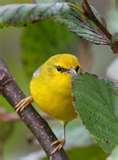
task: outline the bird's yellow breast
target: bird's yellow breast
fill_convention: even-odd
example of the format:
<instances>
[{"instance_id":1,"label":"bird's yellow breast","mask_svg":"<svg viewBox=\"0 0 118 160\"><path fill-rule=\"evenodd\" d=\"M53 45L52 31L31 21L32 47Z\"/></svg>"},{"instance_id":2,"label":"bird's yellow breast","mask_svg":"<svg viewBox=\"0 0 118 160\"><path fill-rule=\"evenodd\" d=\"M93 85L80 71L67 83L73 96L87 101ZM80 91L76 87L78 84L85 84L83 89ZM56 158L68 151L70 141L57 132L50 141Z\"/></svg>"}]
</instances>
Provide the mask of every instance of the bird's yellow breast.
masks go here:
<instances>
[{"instance_id":1,"label":"bird's yellow breast","mask_svg":"<svg viewBox=\"0 0 118 160\"><path fill-rule=\"evenodd\" d=\"M73 106L72 99L71 82L71 81L70 77L63 78L59 77L55 77L55 79L46 80L41 77L41 76L38 78L36 78L32 80L30 86L31 94L34 100L43 111L47 113L51 116L57 119L61 120L65 122L67 122L75 118L76 116L76 114Z\"/></svg>"}]
</instances>

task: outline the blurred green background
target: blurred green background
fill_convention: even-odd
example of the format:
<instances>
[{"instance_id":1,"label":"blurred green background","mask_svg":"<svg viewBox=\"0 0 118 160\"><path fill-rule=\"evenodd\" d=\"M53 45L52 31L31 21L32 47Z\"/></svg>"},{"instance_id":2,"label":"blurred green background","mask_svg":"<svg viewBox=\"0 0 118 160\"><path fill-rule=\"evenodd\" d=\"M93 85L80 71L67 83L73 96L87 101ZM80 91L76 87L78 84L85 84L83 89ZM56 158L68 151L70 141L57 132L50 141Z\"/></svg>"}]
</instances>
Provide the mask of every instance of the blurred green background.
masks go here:
<instances>
[{"instance_id":1,"label":"blurred green background","mask_svg":"<svg viewBox=\"0 0 118 160\"><path fill-rule=\"evenodd\" d=\"M31 25L25 28L16 28L14 27L4 28L0 30L0 56L4 59L17 82L23 91L29 96L29 88L28 84L32 76L32 73L50 56L59 53L64 53L69 52L77 55L80 59L81 64L84 70L93 73L97 74L103 77L107 76L106 75L107 69L112 61L116 59L116 55L113 55L111 50L109 47L92 45L86 41L79 39L80 38L68 31L66 27L56 23L51 20L46 20L39 23ZM41 160L44 155L41 149L32 135L24 125L23 123L18 121L19 122L11 122L7 123L3 122L0 122L0 160ZM79 120L75 120L68 125L67 130L67 143L65 147L67 148L69 156L71 160L105 160L107 155L96 145L93 138L84 127ZM107 21L109 29L113 33L118 32L118 22L116 20L118 16L117 7L117 0L104 0L106 1L98 0L92 0L91 2ZM52 128L58 137L62 137L61 136L63 132L61 126L57 122L49 121ZM0 107L5 109L8 112L14 112L11 106L3 99L5 98L0 97ZM16 3L31 2L31 0L0 0L0 4Z\"/></svg>"}]
</instances>

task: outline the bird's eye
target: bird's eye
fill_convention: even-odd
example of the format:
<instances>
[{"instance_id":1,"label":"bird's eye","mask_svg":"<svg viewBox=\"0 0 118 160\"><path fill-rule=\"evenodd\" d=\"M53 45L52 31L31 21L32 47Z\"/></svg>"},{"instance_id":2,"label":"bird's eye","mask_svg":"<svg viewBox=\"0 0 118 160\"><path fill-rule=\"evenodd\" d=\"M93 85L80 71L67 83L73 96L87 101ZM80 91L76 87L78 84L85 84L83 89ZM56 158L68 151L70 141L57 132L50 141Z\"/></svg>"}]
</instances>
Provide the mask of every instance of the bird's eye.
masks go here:
<instances>
[{"instance_id":1,"label":"bird's eye","mask_svg":"<svg viewBox=\"0 0 118 160\"><path fill-rule=\"evenodd\" d=\"M66 72L67 70L67 69L60 66L56 66L57 71L62 72Z\"/></svg>"},{"instance_id":2,"label":"bird's eye","mask_svg":"<svg viewBox=\"0 0 118 160\"><path fill-rule=\"evenodd\" d=\"M76 66L75 71L78 72L80 68L79 66Z\"/></svg>"}]
</instances>

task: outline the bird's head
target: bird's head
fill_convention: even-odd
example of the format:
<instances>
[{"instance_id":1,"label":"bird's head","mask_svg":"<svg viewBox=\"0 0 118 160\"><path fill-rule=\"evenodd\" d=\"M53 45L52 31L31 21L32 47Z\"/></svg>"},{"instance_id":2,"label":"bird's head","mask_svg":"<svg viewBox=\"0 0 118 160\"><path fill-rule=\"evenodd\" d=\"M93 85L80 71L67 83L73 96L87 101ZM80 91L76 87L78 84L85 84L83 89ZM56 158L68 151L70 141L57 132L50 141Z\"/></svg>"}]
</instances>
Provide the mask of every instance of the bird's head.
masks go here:
<instances>
[{"instance_id":1,"label":"bird's head","mask_svg":"<svg viewBox=\"0 0 118 160\"><path fill-rule=\"evenodd\" d=\"M78 75L80 71L80 64L77 57L71 54L59 54L55 55L51 57L42 65L40 69L40 73L44 74L45 73L47 75L51 75L52 77L55 76L69 76L74 77L78 76ZM37 72L38 71L34 72L37 73ZM39 75L40 77L40 74Z\"/></svg>"}]
</instances>

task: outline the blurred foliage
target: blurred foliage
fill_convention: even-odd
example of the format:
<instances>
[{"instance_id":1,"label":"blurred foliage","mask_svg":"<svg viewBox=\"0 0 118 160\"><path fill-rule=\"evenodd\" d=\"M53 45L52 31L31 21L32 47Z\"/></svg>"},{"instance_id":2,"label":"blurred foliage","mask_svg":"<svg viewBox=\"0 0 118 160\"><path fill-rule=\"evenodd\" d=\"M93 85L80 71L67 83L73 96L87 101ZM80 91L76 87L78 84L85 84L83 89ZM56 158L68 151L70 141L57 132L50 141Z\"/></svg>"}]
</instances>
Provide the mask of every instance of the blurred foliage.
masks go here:
<instances>
[{"instance_id":1,"label":"blurred foliage","mask_svg":"<svg viewBox=\"0 0 118 160\"><path fill-rule=\"evenodd\" d=\"M99 147L95 146L90 146L92 147L77 148L75 148L71 150L68 152L70 159L71 160L77 160L75 159L82 160L87 160L85 159L90 160L105 160L106 156L106 155Z\"/></svg>"},{"instance_id":2,"label":"blurred foliage","mask_svg":"<svg viewBox=\"0 0 118 160\"><path fill-rule=\"evenodd\" d=\"M93 145L93 146L81 148L74 148L68 151L67 150L70 160L78 160L76 159L81 160L105 160L105 159L107 155L97 146ZM47 160L46 158L43 160Z\"/></svg>"},{"instance_id":3,"label":"blurred foliage","mask_svg":"<svg viewBox=\"0 0 118 160\"><path fill-rule=\"evenodd\" d=\"M14 123L9 122L5 123L7 122L0 122L0 160L3 160L3 154L5 142L9 139L10 136L13 132L14 127Z\"/></svg>"},{"instance_id":4,"label":"blurred foliage","mask_svg":"<svg viewBox=\"0 0 118 160\"><path fill-rule=\"evenodd\" d=\"M3 1L5 0L0 0L0 4L2 5L6 4L19 3L31 3L33 1L31 0L7 0Z\"/></svg>"},{"instance_id":5,"label":"blurred foliage","mask_svg":"<svg viewBox=\"0 0 118 160\"><path fill-rule=\"evenodd\" d=\"M99 145L108 153L110 153L114 147L118 145L118 120L114 112L114 104L113 99L114 101L113 95L114 91L113 87L111 83L107 81L98 79L97 76L86 73L87 74L80 75L74 82L74 86L73 90L76 101L75 102L76 109L80 114L82 120L86 127L95 138Z\"/></svg>"},{"instance_id":6,"label":"blurred foliage","mask_svg":"<svg viewBox=\"0 0 118 160\"><path fill-rule=\"evenodd\" d=\"M118 8L118 0L115 0L116 7Z\"/></svg>"},{"instance_id":7,"label":"blurred foliage","mask_svg":"<svg viewBox=\"0 0 118 160\"><path fill-rule=\"evenodd\" d=\"M32 74L48 57L58 53L75 52L76 50L77 43L78 38L67 30L65 27L52 21L46 20L48 21L43 21L37 24L29 25L28 27L24 29L24 33L22 37L22 46L23 50L22 54L22 58L24 66L24 70L27 72L29 77L31 77Z\"/></svg>"},{"instance_id":8,"label":"blurred foliage","mask_svg":"<svg viewBox=\"0 0 118 160\"><path fill-rule=\"evenodd\" d=\"M7 122L0 122L0 144L2 141L2 143L6 141L9 137L13 130L14 123L9 122L5 123Z\"/></svg>"},{"instance_id":9,"label":"blurred foliage","mask_svg":"<svg viewBox=\"0 0 118 160\"><path fill-rule=\"evenodd\" d=\"M16 3L32 3L34 1L32 0L15 0Z\"/></svg>"}]
</instances>

